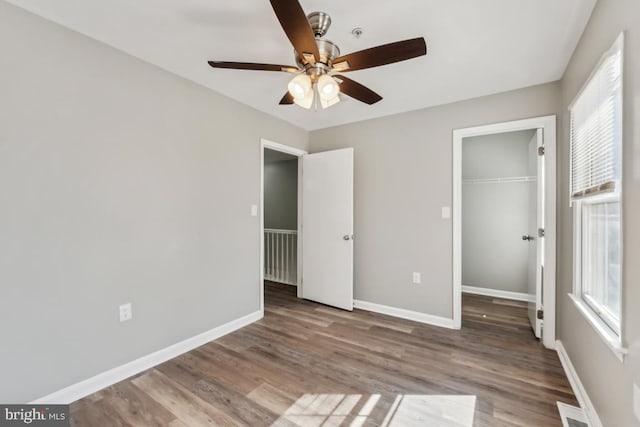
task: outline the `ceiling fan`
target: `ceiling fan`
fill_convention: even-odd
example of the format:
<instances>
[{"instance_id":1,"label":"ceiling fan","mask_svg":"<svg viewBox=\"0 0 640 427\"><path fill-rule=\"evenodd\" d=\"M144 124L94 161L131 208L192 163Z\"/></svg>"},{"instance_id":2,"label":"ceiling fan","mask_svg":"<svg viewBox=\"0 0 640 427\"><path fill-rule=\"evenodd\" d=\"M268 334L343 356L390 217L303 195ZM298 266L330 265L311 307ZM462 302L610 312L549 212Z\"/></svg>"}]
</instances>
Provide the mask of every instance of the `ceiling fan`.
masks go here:
<instances>
[{"instance_id":1,"label":"ceiling fan","mask_svg":"<svg viewBox=\"0 0 640 427\"><path fill-rule=\"evenodd\" d=\"M421 37L382 45L341 56L338 46L332 42L323 38L331 24L331 17L323 12L313 12L307 16L297 0L269 0L283 29L294 48L296 66L239 62L209 61L210 67L233 69L287 72L297 75L288 83L288 90L280 101L280 105L295 104L308 109L319 100L322 107L326 108L339 102L339 94L342 93L370 105L382 100L381 96L365 86L337 73L354 71L398 62L421 56L426 54L426 41Z\"/></svg>"}]
</instances>

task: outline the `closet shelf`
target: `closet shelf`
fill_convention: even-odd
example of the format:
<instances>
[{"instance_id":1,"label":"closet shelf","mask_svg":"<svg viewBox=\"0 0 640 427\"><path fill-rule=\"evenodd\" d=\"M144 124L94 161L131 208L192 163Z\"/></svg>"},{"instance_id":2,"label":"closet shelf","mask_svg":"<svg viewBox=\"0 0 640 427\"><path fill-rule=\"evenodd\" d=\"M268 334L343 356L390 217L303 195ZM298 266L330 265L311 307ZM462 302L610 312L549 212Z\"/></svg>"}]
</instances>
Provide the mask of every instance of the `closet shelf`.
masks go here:
<instances>
[{"instance_id":1,"label":"closet shelf","mask_svg":"<svg viewBox=\"0 0 640 427\"><path fill-rule=\"evenodd\" d=\"M537 178L534 176L521 176L519 177L512 177L496 178L474 179L463 179L462 182L464 184L488 184L505 183L528 182L535 182Z\"/></svg>"}]
</instances>

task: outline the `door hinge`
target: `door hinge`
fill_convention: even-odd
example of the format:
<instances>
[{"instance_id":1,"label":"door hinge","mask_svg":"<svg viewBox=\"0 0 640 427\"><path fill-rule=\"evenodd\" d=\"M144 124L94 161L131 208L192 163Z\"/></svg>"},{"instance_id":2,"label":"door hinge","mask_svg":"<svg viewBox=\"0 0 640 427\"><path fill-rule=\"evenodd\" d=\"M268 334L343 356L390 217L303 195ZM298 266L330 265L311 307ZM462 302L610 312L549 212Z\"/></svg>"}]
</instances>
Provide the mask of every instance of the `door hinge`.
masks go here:
<instances>
[{"instance_id":1,"label":"door hinge","mask_svg":"<svg viewBox=\"0 0 640 427\"><path fill-rule=\"evenodd\" d=\"M539 146L538 149L538 155L540 156L544 156L545 154L545 147L543 146Z\"/></svg>"},{"instance_id":2,"label":"door hinge","mask_svg":"<svg viewBox=\"0 0 640 427\"><path fill-rule=\"evenodd\" d=\"M538 310L537 311L536 316L537 314L537 319L542 320L543 320L544 316L544 313L542 309Z\"/></svg>"},{"instance_id":3,"label":"door hinge","mask_svg":"<svg viewBox=\"0 0 640 427\"><path fill-rule=\"evenodd\" d=\"M539 228L538 231L538 236L539 238L543 238L545 235L545 230L543 228Z\"/></svg>"}]
</instances>

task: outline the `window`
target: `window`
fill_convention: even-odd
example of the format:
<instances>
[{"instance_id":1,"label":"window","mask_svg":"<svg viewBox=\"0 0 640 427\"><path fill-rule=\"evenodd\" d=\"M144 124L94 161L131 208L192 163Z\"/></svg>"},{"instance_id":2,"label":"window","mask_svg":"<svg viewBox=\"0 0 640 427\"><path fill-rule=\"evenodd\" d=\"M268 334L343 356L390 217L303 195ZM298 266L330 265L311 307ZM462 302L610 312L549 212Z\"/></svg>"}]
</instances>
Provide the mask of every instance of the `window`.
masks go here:
<instances>
[{"instance_id":1,"label":"window","mask_svg":"<svg viewBox=\"0 0 640 427\"><path fill-rule=\"evenodd\" d=\"M588 81L570 107L570 196L575 215L574 240L575 278L573 299L586 317L595 324L597 330L621 350L621 251L622 245L621 216L622 88L623 35L620 35L614 44L604 55Z\"/></svg>"},{"instance_id":2,"label":"window","mask_svg":"<svg viewBox=\"0 0 640 427\"><path fill-rule=\"evenodd\" d=\"M582 297L603 321L618 335L620 334L620 309L621 305L620 290L620 266L621 262L620 251L620 208L619 195L604 199L586 200L579 204L581 212L581 235L582 239L581 252L581 285Z\"/></svg>"}]
</instances>

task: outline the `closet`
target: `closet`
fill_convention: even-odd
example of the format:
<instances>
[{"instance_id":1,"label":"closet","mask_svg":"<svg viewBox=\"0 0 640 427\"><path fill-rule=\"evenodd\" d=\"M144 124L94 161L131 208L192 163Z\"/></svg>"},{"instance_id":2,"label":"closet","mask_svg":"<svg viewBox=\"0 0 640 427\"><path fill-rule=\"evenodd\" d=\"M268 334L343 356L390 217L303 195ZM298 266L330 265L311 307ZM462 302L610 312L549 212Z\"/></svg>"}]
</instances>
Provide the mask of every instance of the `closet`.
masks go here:
<instances>
[{"instance_id":1,"label":"closet","mask_svg":"<svg viewBox=\"0 0 640 427\"><path fill-rule=\"evenodd\" d=\"M494 294L511 293L519 299L527 299L528 257L528 244L523 238L527 233L530 212L535 212L535 206L529 207L529 186L536 181L536 176L531 174L529 163L529 145L535 135L535 130L521 131L465 138L462 143L462 277L463 291L482 293L485 289Z\"/></svg>"}]
</instances>

